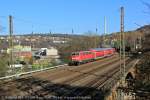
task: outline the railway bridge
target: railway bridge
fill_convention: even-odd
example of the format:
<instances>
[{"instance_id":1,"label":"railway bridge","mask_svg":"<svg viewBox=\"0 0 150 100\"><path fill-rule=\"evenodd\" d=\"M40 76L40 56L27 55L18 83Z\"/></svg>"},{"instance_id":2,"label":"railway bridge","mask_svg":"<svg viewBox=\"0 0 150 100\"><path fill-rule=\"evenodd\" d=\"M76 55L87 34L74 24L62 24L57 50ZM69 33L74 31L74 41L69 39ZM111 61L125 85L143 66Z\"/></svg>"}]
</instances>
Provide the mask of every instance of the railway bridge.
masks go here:
<instances>
[{"instance_id":1,"label":"railway bridge","mask_svg":"<svg viewBox=\"0 0 150 100\"><path fill-rule=\"evenodd\" d=\"M136 74L136 70L137 72L136 67L137 66L134 66L130 68L126 74L126 79L125 77L126 80L130 78L134 79Z\"/></svg>"},{"instance_id":2,"label":"railway bridge","mask_svg":"<svg viewBox=\"0 0 150 100\"><path fill-rule=\"evenodd\" d=\"M136 77L137 71L136 66L137 68L137 65L140 60L141 59L135 59L131 64L130 62L130 66L127 66L126 72L123 78L118 81L111 90L111 92L106 98L106 100L120 100L120 98L121 92L118 90L125 91L125 89L131 87L133 84L134 86L133 82ZM133 95L129 94L131 93L124 92L123 95L124 93L124 100L128 100L131 99L129 100L133 99ZM120 85L120 81L121 82L125 83L122 85Z\"/></svg>"},{"instance_id":3,"label":"railway bridge","mask_svg":"<svg viewBox=\"0 0 150 100\"><path fill-rule=\"evenodd\" d=\"M30 96L35 96L41 98L56 98L58 97L63 99L67 98L86 99L104 99L106 95L110 93L110 94L106 99L114 98L116 94L117 93L110 92L111 90L115 90L116 85L117 86L118 82L120 79L120 63L124 63L123 62L119 62L119 56L120 55L116 54L115 55L98 60L94 62L92 62L78 66L68 66L66 65L49 70L47 70L35 73L31 73L26 75L20 76L19 78L11 80L0 81L0 96L25 96L23 97ZM137 59L131 59L127 57L126 59L127 67L126 79L131 78L129 77L134 77L134 67L138 61Z\"/></svg>"}]
</instances>

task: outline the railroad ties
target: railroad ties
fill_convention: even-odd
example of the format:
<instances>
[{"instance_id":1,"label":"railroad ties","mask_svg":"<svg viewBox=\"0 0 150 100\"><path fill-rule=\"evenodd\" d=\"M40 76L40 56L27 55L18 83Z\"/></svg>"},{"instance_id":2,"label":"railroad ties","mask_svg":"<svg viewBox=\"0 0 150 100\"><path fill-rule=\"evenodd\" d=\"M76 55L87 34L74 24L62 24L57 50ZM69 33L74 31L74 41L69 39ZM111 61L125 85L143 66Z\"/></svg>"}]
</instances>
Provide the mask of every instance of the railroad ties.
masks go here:
<instances>
[{"instance_id":1,"label":"railroad ties","mask_svg":"<svg viewBox=\"0 0 150 100\"><path fill-rule=\"evenodd\" d=\"M15 93L12 92L18 92L17 95L28 96L37 96L41 97L52 96L70 97L75 96L84 96L96 99L97 98L104 98L104 96L115 84L119 79L119 74L120 76L119 69L119 58L118 54L113 56L109 57L93 62L86 64L85 64L78 66L74 66L68 67L68 66L37 73L32 74L32 76L22 78L11 81L5 82L6 83L1 82L0 90L4 88L5 87L10 88L6 90L14 89L9 93L7 90L7 94L0 94L0 96L4 96L9 95L15 96ZM131 60L132 59L127 58L126 61L129 64ZM15 86L16 87L11 87L11 85L14 86L14 85L11 84L15 84ZM8 87L7 87L9 84L10 86Z\"/></svg>"}]
</instances>

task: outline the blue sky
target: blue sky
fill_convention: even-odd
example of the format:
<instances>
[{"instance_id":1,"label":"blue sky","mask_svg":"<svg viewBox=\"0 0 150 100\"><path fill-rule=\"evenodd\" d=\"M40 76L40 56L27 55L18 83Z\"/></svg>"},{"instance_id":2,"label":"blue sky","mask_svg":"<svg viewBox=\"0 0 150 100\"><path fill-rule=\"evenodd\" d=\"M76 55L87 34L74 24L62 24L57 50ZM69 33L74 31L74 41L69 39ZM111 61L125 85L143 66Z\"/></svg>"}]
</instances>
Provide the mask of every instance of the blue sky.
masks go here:
<instances>
[{"instance_id":1,"label":"blue sky","mask_svg":"<svg viewBox=\"0 0 150 100\"><path fill-rule=\"evenodd\" d=\"M143 12L148 11L148 7L145 6L141 1L142 0L1 0L0 3L0 24L3 28L4 29L0 31L0 34L4 34L8 33L8 15L12 15L14 19L14 33L31 33L32 31L37 32L48 32L51 30L52 32L61 33L71 33L72 28L74 29L74 33L84 33L88 31L93 31L94 33L97 26L98 32L101 35L104 31L104 17L105 15L107 19L108 33L114 32L118 32L120 29L120 7L124 5L125 11L125 31L133 30L137 28L138 27L140 27L135 24L136 23L142 26L142 25L149 24L150 20L150 18L149 20L150 14L146 14Z\"/></svg>"}]
</instances>

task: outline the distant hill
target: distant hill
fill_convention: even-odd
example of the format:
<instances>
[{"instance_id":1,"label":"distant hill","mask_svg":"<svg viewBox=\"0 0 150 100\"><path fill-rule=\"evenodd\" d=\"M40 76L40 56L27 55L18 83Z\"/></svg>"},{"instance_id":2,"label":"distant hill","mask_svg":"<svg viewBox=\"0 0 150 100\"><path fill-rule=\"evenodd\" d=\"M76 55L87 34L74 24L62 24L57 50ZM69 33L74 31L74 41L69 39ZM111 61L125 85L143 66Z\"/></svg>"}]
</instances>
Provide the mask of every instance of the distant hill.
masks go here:
<instances>
[{"instance_id":1,"label":"distant hill","mask_svg":"<svg viewBox=\"0 0 150 100\"><path fill-rule=\"evenodd\" d=\"M36 33L32 34L31 32L31 34L17 35L18 36L46 36L59 37L79 37L84 35L73 34L69 34L57 33L49 34L51 33Z\"/></svg>"},{"instance_id":2,"label":"distant hill","mask_svg":"<svg viewBox=\"0 0 150 100\"><path fill-rule=\"evenodd\" d=\"M141 27L136 30L137 31L139 31L145 34L146 36L146 34L150 34L150 25L145 25Z\"/></svg>"},{"instance_id":3,"label":"distant hill","mask_svg":"<svg viewBox=\"0 0 150 100\"><path fill-rule=\"evenodd\" d=\"M14 35L17 36L43 36L43 37L47 36L60 37L80 37L85 35L74 34L70 34L56 33L51 34L49 33L33 33L35 34L30 33L28 34ZM7 35L0 35L1 36L6 37L4 36L9 36Z\"/></svg>"},{"instance_id":4,"label":"distant hill","mask_svg":"<svg viewBox=\"0 0 150 100\"><path fill-rule=\"evenodd\" d=\"M136 29L144 34L143 48L144 51L146 52L150 52L150 25L146 25L142 27L138 29Z\"/></svg>"},{"instance_id":5,"label":"distant hill","mask_svg":"<svg viewBox=\"0 0 150 100\"><path fill-rule=\"evenodd\" d=\"M125 32L126 42L127 46L130 46L131 48L135 48L135 44L137 44L140 37L142 38L143 44L143 48L145 48L145 49L149 47L150 47L150 35L149 37L150 33L150 25L145 25L133 31L129 31ZM16 35L22 37L23 40L20 41L22 41L21 43L29 44L27 43L31 41L26 42L25 39L28 38L30 39L30 35L31 36L35 36L32 38L36 38L37 40L39 42L34 43L35 44L39 45L40 46L45 46L45 47L49 45L54 45L54 43L53 43L48 39L50 38L44 39L42 38L49 37L62 37L62 41L64 37L65 38L68 38L66 39L73 38L77 38L88 36L86 35L93 36L89 34L78 35L80 34L71 34L55 33L35 33L33 35L32 33L28 34ZM113 39L118 40L114 43L117 45L118 44L117 48L119 46L120 34L119 32L115 32L117 33L107 34L105 38L109 41L106 41L110 44ZM6 46L6 42L8 46L8 43L7 43L6 39L2 40L1 41L1 47L5 47ZM103 36L95 36L101 41L100 44L104 43L103 42ZM40 37L38 38L38 36L42 36ZM27 37L25 36L29 36L29 37ZM39 41L38 40L39 39Z\"/></svg>"}]
</instances>

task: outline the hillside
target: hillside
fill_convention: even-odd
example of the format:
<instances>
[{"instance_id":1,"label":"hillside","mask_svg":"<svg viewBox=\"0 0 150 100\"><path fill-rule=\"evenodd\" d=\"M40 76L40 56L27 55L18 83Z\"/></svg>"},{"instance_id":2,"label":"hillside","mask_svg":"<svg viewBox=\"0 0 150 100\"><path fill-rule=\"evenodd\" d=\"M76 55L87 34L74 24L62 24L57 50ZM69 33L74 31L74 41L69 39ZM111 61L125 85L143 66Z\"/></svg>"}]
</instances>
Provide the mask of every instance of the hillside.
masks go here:
<instances>
[{"instance_id":1,"label":"hillside","mask_svg":"<svg viewBox=\"0 0 150 100\"><path fill-rule=\"evenodd\" d=\"M142 45L143 54L142 54L140 58L141 58L141 59L137 67L137 73L136 78L134 82L134 84L135 84L133 88L135 89L134 91L136 94L136 98L139 100L149 100L150 98L150 72L149 74L150 70L150 25L146 25L136 30L142 32L144 35L144 39Z\"/></svg>"},{"instance_id":2,"label":"hillside","mask_svg":"<svg viewBox=\"0 0 150 100\"><path fill-rule=\"evenodd\" d=\"M149 53L150 49L150 25L146 25L142 27L138 29L136 29L144 34L144 39L143 44L142 47L143 45L143 50L146 51L148 51Z\"/></svg>"}]
</instances>

